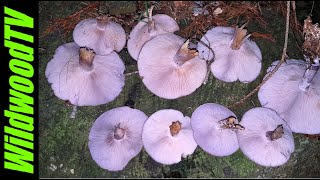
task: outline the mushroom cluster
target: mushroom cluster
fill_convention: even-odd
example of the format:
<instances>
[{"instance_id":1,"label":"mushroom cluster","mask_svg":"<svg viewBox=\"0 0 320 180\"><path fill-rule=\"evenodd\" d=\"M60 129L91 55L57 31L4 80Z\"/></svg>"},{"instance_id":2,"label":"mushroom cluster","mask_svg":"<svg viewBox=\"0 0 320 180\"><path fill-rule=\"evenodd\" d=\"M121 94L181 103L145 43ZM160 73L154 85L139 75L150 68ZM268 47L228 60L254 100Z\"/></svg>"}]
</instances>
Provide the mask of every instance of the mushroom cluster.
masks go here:
<instances>
[{"instance_id":1,"label":"mushroom cluster","mask_svg":"<svg viewBox=\"0 0 320 180\"><path fill-rule=\"evenodd\" d=\"M95 120L90 131L88 147L94 161L102 168L111 171L123 170L131 159L135 157L144 146L147 153L157 162L167 165L179 163L181 159L193 154L198 144L205 151L214 156L228 156L236 152L239 148L249 159L262 166L280 166L288 161L294 149L294 141L292 132L312 134L320 134L320 87L319 58L315 57L311 65L301 60L288 59L279 69L259 90L258 97L263 107L254 108L246 112L240 122L235 113L220 104L212 103L207 103L200 106L193 112L191 118L174 109L163 109L153 113L149 118L146 114L139 110L126 107L120 107L108 110ZM244 25L236 28L217 26L208 31L200 40L204 43L193 44L188 40L172 33L179 30L177 22L169 16L162 14L152 15L153 5L149 11L149 16L138 23L131 32L128 42L128 53L137 61L138 71L145 86L154 94L165 99L176 99L190 94L197 90L206 79L208 63L213 59L211 66L211 71L216 78L222 81L229 82L239 81L245 83L254 81L260 73L262 66L262 56L259 48L256 43L250 40ZM58 47L52 60L46 66L46 76L56 96L77 106L93 106L107 103L113 101L121 92L125 84L124 72L126 67L117 53L123 49L126 43L126 35L124 29L118 24L111 21L106 15L95 18L85 19L78 23L73 32L74 42L67 43ZM267 72L270 73L278 62L274 62ZM196 46L197 50L189 47Z\"/></svg>"},{"instance_id":2,"label":"mushroom cluster","mask_svg":"<svg viewBox=\"0 0 320 180\"><path fill-rule=\"evenodd\" d=\"M64 44L57 48L53 57L47 65L46 70L46 76L56 96L61 99L69 101L72 105L79 106L93 106L107 103L113 101L121 92L125 82L124 72L125 70L125 66L119 56L115 51L120 52L126 44L126 36L124 30L120 25L109 20L108 16L98 16L100 17L85 19L77 24L73 32L74 42Z\"/></svg>"}]
</instances>

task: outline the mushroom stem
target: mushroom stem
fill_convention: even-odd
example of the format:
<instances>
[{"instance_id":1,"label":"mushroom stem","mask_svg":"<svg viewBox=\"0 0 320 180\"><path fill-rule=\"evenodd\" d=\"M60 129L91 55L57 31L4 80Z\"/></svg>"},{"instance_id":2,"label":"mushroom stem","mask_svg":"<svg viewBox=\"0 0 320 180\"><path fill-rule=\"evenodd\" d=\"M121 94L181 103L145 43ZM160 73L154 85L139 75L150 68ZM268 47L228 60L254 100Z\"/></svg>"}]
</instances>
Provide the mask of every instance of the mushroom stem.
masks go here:
<instances>
[{"instance_id":1,"label":"mushroom stem","mask_svg":"<svg viewBox=\"0 0 320 180\"><path fill-rule=\"evenodd\" d=\"M148 31L150 34L153 30L154 32L155 27L155 23L152 18L152 14L154 7L154 5L152 5L149 10L148 17Z\"/></svg>"},{"instance_id":2,"label":"mushroom stem","mask_svg":"<svg viewBox=\"0 0 320 180\"><path fill-rule=\"evenodd\" d=\"M97 20L97 28L100 30L105 30L107 23L108 25L109 20L108 16L100 16L96 18Z\"/></svg>"},{"instance_id":3,"label":"mushroom stem","mask_svg":"<svg viewBox=\"0 0 320 180\"><path fill-rule=\"evenodd\" d=\"M280 125L278 125L276 129L273 131L268 131L266 132L266 136L269 140L273 141L278 139L282 137L284 132L282 124Z\"/></svg>"},{"instance_id":4,"label":"mushroom stem","mask_svg":"<svg viewBox=\"0 0 320 180\"><path fill-rule=\"evenodd\" d=\"M179 121L175 121L177 122L174 122L169 126L171 135L174 136L178 134L180 132L181 128L181 123Z\"/></svg>"},{"instance_id":5,"label":"mushroom stem","mask_svg":"<svg viewBox=\"0 0 320 180\"><path fill-rule=\"evenodd\" d=\"M95 54L94 50L86 47L81 47L79 51L79 63L82 68L87 71L91 71L93 68L93 62L95 55Z\"/></svg>"},{"instance_id":6,"label":"mushroom stem","mask_svg":"<svg viewBox=\"0 0 320 180\"><path fill-rule=\"evenodd\" d=\"M220 124L222 124L221 127L223 129L227 129L236 130L234 129L244 130L245 128L241 125L236 123L236 119L237 121L236 117L232 116L230 116L226 118L219 121Z\"/></svg>"},{"instance_id":7,"label":"mushroom stem","mask_svg":"<svg viewBox=\"0 0 320 180\"><path fill-rule=\"evenodd\" d=\"M180 66L184 64L186 61L190 60L198 55L198 51L196 50L191 50L188 48L189 44L189 38L181 47L178 51L174 57L175 62Z\"/></svg>"},{"instance_id":8,"label":"mushroom stem","mask_svg":"<svg viewBox=\"0 0 320 180\"><path fill-rule=\"evenodd\" d=\"M116 127L115 125L114 134L114 138L117 140L119 140L123 138L125 134L125 130L124 129L120 127L120 122Z\"/></svg>"},{"instance_id":9,"label":"mushroom stem","mask_svg":"<svg viewBox=\"0 0 320 180\"><path fill-rule=\"evenodd\" d=\"M240 49L241 46L244 41L245 40L251 36L251 34L248 34L247 36L247 29L244 29L248 22L247 22L244 24L239 28L238 26L236 27L234 35L231 41L232 41L231 47L233 50L237 50Z\"/></svg>"},{"instance_id":10,"label":"mushroom stem","mask_svg":"<svg viewBox=\"0 0 320 180\"><path fill-rule=\"evenodd\" d=\"M303 91L307 91L308 90L311 83L311 82L315 76L319 69L320 64L319 63L319 59L320 58L316 57L313 62L309 66L305 72L304 76L302 80L303 81L300 81L299 85L299 89ZM307 62L310 62L309 58L307 58Z\"/></svg>"},{"instance_id":11,"label":"mushroom stem","mask_svg":"<svg viewBox=\"0 0 320 180\"><path fill-rule=\"evenodd\" d=\"M152 5L149 10L148 15L148 20L150 21L154 20L152 18L152 14L154 7L154 5Z\"/></svg>"}]
</instances>

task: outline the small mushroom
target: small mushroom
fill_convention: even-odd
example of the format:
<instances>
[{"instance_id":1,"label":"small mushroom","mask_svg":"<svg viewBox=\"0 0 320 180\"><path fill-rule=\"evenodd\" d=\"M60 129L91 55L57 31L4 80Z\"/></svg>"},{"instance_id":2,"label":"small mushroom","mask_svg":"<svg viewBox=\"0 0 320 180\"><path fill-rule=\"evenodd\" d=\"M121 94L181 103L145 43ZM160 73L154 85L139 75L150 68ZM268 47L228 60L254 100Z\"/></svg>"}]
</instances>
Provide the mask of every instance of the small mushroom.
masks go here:
<instances>
[{"instance_id":1,"label":"small mushroom","mask_svg":"<svg viewBox=\"0 0 320 180\"><path fill-rule=\"evenodd\" d=\"M59 46L55 52L53 59L48 62L45 73L49 83L50 83L55 95L62 100L68 100L71 104L79 106L93 106L107 103L113 101L121 92L125 82L124 72L125 68L124 64L115 51L107 56L97 56L93 50L85 47L79 47L76 43L72 42L73 43L67 43Z\"/></svg>"},{"instance_id":2,"label":"small mushroom","mask_svg":"<svg viewBox=\"0 0 320 180\"><path fill-rule=\"evenodd\" d=\"M201 39L201 40L206 46L201 43L199 43L197 48L199 52L199 56L204 59L210 60L214 57L214 61L211 65L211 71L216 78L222 81L227 82L233 82L239 80L240 82L247 83L255 80L260 73L262 66L261 62L262 58L261 52L259 48L255 42L249 40L250 34L247 35L247 30L243 28L247 25L245 24L240 27L237 26L236 28L218 26L213 28L206 33ZM214 56L210 49L207 47L208 46L213 50Z\"/></svg>"},{"instance_id":3,"label":"small mushroom","mask_svg":"<svg viewBox=\"0 0 320 180\"><path fill-rule=\"evenodd\" d=\"M206 62L198 57L198 52L195 50L191 50L188 48L189 40L185 41L185 39L170 33L166 33L164 34L158 35L144 45L139 55L138 66L139 73L142 78L143 82L151 92L160 97L167 99L174 99L191 94L193 92L202 84L205 79L207 68Z\"/></svg>"},{"instance_id":4,"label":"small mushroom","mask_svg":"<svg viewBox=\"0 0 320 180\"><path fill-rule=\"evenodd\" d=\"M111 171L118 171L123 170L130 160L136 156L141 150L143 146L141 137L143 126L148 117L143 112L139 110L126 107L119 107L107 111L100 116L96 120L93 124L90 131L89 136L89 142L88 146L92 157L95 162L102 168Z\"/></svg>"},{"instance_id":5,"label":"small mushroom","mask_svg":"<svg viewBox=\"0 0 320 180\"><path fill-rule=\"evenodd\" d=\"M117 23L113 22L106 16L101 16L94 18L84 19L77 24L73 32L73 38L75 42L80 46L84 46L88 47L92 49L99 55L107 55L114 51L120 52L124 47L126 43L126 35L124 29Z\"/></svg>"},{"instance_id":6,"label":"small mushroom","mask_svg":"<svg viewBox=\"0 0 320 180\"><path fill-rule=\"evenodd\" d=\"M314 134L320 134L320 123L319 119L320 115L320 74L318 70L319 68L319 60L315 61L315 66L312 65L308 67L307 63L305 61L292 59L288 59L280 67L263 86L259 89L258 96L260 102L263 107L271 108L281 115L288 124L293 132L297 133ZM268 68L267 72L270 73L278 62L277 60Z\"/></svg>"},{"instance_id":7,"label":"small mushroom","mask_svg":"<svg viewBox=\"0 0 320 180\"><path fill-rule=\"evenodd\" d=\"M238 150L239 146L236 131L245 129L238 123L238 121L235 114L227 108L221 105L213 103L207 103L198 107L193 113L191 117L191 124L194 134L194 138L198 145L205 151L212 155L217 156L227 156L232 154Z\"/></svg>"},{"instance_id":8,"label":"small mushroom","mask_svg":"<svg viewBox=\"0 0 320 180\"><path fill-rule=\"evenodd\" d=\"M142 134L142 138L144 147L148 154L156 161L162 164L170 165L177 163L181 161L181 157L185 158L187 155L191 155L196 149L197 145L193 138L193 134L190 123L190 118L184 115L180 112L176 110L170 109L163 109L165 110L160 110L151 115L145 123Z\"/></svg>"},{"instance_id":9,"label":"small mushroom","mask_svg":"<svg viewBox=\"0 0 320 180\"><path fill-rule=\"evenodd\" d=\"M259 107L251 109L244 114L240 123L245 129L241 131L237 131L238 139L240 148L243 153L251 160L260 165L265 166L273 166L271 167L279 166L285 163L289 160L291 154L294 150L294 141L292 133L289 127L286 123L274 110L268 108Z\"/></svg>"},{"instance_id":10,"label":"small mushroom","mask_svg":"<svg viewBox=\"0 0 320 180\"><path fill-rule=\"evenodd\" d=\"M129 53L134 60L138 60L138 56L141 50L143 45L148 41L154 37L160 34L167 33L174 33L174 32L179 30L179 27L177 23L174 19L167 15L163 14L157 14L153 16L152 17L152 13L154 6L151 6L150 10L149 11L149 17L142 20L134 27L129 36L128 45L127 43L128 51Z\"/></svg>"}]
</instances>

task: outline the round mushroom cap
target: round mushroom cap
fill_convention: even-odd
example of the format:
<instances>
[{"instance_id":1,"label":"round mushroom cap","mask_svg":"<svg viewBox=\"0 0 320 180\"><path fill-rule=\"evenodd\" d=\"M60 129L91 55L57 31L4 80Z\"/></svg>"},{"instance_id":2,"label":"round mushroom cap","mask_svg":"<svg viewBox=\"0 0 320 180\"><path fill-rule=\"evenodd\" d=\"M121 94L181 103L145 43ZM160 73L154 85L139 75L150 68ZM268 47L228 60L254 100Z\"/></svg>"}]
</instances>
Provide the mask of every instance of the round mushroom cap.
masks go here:
<instances>
[{"instance_id":1,"label":"round mushroom cap","mask_svg":"<svg viewBox=\"0 0 320 180\"><path fill-rule=\"evenodd\" d=\"M215 57L214 61L211 65L211 71L216 78L222 81L227 82L233 82L238 80L241 82L246 83L251 82L257 78L260 73L262 66L262 57L261 52L259 48L256 43L246 38L238 50L231 49L231 46L235 32L235 28L229 27L217 26L208 31L201 39L201 41L212 49L214 53ZM213 54L211 50L207 47L201 43L198 43L199 56L203 59L209 60L213 58Z\"/></svg>"},{"instance_id":2,"label":"round mushroom cap","mask_svg":"<svg viewBox=\"0 0 320 180\"><path fill-rule=\"evenodd\" d=\"M232 154L238 150L239 146L236 131L233 129L225 128L224 124L226 124L228 117L235 117L235 122L233 123L239 124L235 114L227 108L221 105L214 103L207 103L198 107L193 113L191 119L191 124L194 134L194 138L197 144L205 151L212 155L217 156L227 156Z\"/></svg>"},{"instance_id":3,"label":"round mushroom cap","mask_svg":"<svg viewBox=\"0 0 320 180\"><path fill-rule=\"evenodd\" d=\"M157 14L153 16L152 17L152 18L154 22L154 28L150 32L149 27L148 18L146 18L141 21L134 27L129 36L127 47L129 53L134 60L138 60L138 56L141 50L143 45L148 41L154 37L160 34L167 33L174 33L174 32L179 30L179 27L177 23L174 19L167 15L163 14Z\"/></svg>"},{"instance_id":4,"label":"round mushroom cap","mask_svg":"<svg viewBox=\"0 0 320 180\"><path fill-rule=\"evenodd\" d=\"M148 154L156 161L162 164L170 165L177 163L181 161L181 157L185 158L187 155L191 155L196 149L197 145L193 138L193 134L190 123L190 118L184 115L179 111L171 109L163 109L165 110L160 110L151 115L146 122L143 128L142 137L144 147ZM173 136L171 133L171 125L178 122L180 124L180 128Z\"/></svg>"},{"instance_id":5,"label":"round mushroom cap","mask_svg":"<svg viewBox=\"0 0 320 180\"><path fill-rule=\"evenodd\" d=\"M96 120L93 124L90 131L89 136L89 141L88 145L91 155L93 159L101 168L106 169L110 171L118 171L123 170L130 160L136 156L141 150L143 146L142 141L141 135L144 124L148 117L141 111L136 109L132 109L128 107L119 107L107 111L100 116ZM123 131L123 135L121 139L117 138L115 128L118 128Z\"/></svg>"},{"instance_id":6,"label":"round mushroom cap","mask_svg":"<svg viewBox=\"0 0 320 180\"><path fill-rule=\"evenodd\" d=\"M306 61L290 59L283 63L280 67L264 85L263 84L258 93L258 97L260 102L263 107L267 107L272 109L279 113L284 119L288 124L293 132L297 133L314 134L320 134L320 123L319 119L320 115L320 75L319 70L313 79L307 91L303 91L299 88L299 84L302 80L307 67ZM270 73L279 61L276 61L268 68L267 72Z\"/></svg>"},{"instance_id":7,"label":"round mushroom cap","mask_svg":"<svg viewBox=\"0 0 320 180\"><path fill-rule=\"evenodd\" d=\"M124 29L117 23L105 19L103 20L107 22L100 23L103 25L98 24L100 20L96 18L88 18L90 19L85 19L79 22L76 26L73 32L73 38L76 44L82 47L84 46L92 49L99 55L107 55L114 51L120 52L124 47L126 43L126 35Z\"/></svg>"},{"instance_id":8,"label":"round mushroom cap","mask_svg":"<svg viewBox=\"0 0 320 180\"><path fill-rule=\"evenodd\" d=\"M45 73L49 83L50 83L55 95L62 100L69 100L71 104L79 106L93 106L107 103L113 101L120 93L125 83L125 78L123 74L125 70L124 64L118 55L114 52L106 56L95 55L92 64L91 69L88 70L83 68L79 62L79 50L80 48L76 43L72 42L73 43L67 43L59 46L55 52L53 59L48 62Z\"/></svg>"},{"instance_id":9,"label":"round mushroom cap","mask_svg":"<svg viewBox=\"0 0 320 180\"><path fill-rule=\"evenodd\" d=\"M286 123L274 110L268 108L258 107L249 110L244 114L240 123L245 129L241 131L237 131L238 139L240 148L243 153L251 160L260 165L265 166L279 166L285 163L289 160L291 154L294 150L294 141L292 133L289 127ZM267 134L268 133L277 130L277 134L275 134L274 139L270 139ZM282 131L278 131L281 124L282 126Z\"/></svg>"},{"instance_id":10,"label":"round mushroom cap","mask_svg":"<svg viewBox=\"0 0 320 180\"><path fill-rule=\"evenodd\" d=\"M204 80L207 72L207 66L205 61L196 56L186 61L182 64L177 63L176 59L178 52L186 40L174 34L168 33L164 34L158 35L149 41L145 43L140 53L138 63L138 68L140 76L143 78L142 80L145 85L151 92L160 97L167 99L174 99L191 94L193 92L199 87L200 87Z\"/></svg>"}]
</instances>

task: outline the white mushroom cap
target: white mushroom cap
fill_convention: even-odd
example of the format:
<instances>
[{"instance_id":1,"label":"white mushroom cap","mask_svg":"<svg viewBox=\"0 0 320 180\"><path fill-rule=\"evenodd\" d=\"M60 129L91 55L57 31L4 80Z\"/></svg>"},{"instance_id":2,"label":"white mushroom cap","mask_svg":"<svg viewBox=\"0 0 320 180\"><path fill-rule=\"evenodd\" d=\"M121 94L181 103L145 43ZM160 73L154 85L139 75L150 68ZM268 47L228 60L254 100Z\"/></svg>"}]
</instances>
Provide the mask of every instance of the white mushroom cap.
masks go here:
<instances>
[{"instance_id":1,"label":"white mushroom cap","mask_svg":"<svg viewBox=\"0 0 320 180\"><path fill-rule=\"evenodd\" d=\"M138 63L138 68L140 76L143 78L143 82L150 91L160 97L168 99L173 99L188 95L195 91L202 84L205 79L207 68L206 61L199 58L194 50L189 50L187 46L189 42L178 36L170 33L158 35L144 45L140 53Z\"/></svg>"},{"instance_id":2,"label":"white mushroom cap","mask_svg":"<svg viewBox=\"0 0 320 180\"><path fill-rule=\"evenodd\" d=\"M73 42L71 43L67 43L59 46L55 52L53 59L48 62L45 73L49 83L50 83L55 95L62 100L69 100L71 104L79 106L93 106L107 103L113 101L121 92L125 82L124 72L125 68L124 64L118 55L114 52L106 56L95 55L93 51L83 48L81 48ZM90 60L82 65L81 59ZM79 50L84 54L79 55Z\"/></svg>"},{"instance_id":3,"label":"white mushroom cap","mask_svg":"<svg viewBox=\"0 0 320 180\"><path fill-rule=\"evenodd\" d=\"M227 27L217 26L208 31L201 39L202 42L211 47L214 52L215 56L214 62L211 65L211 70L214 76L218 79L225 82L233 82L239 79L240 82L246 83L250 82L256 79L260 73L262 66L261 62L262 58L261 52L259 48L256 43L248 39L249 35L245 36L247 31L241 27L236 29L231 27ZM212 59L213 55L211 50L207 47L201 43L198 44L199 57L208 60Z\"/></svg>"},{"instance_id":4,"label":"white mushroom cap","mask_svg":"<svg viewBox=\"0 0 320 180\"><path fill-rule=\"evenodd\" d=\"M227 156L232 154L238 150L239 146L236 131L235 129L225 128L223 123L227 123L227 118L233 116L235 121L234 123L239 124L235 114L227 108L221 105L213 103L207 103L198 107L193 113L191 119L191 124L194 134L194 138L198 145L205 151L215 156Z\"/></svg>"},{"instance_id":5,"label":"white mushroom cap","mask_svg":"<svg viewBox=\"0 0 320 180\"><path fill-rule=\"evenodd\" d=\"M180 112L176 110L170 109L163 109L165 110L160 110L151 115L146 122L143 128L142 138L144 147L148 154L156 161L162 164L168 165L177 163L181 161L181 157L185 158L187 155L191 155L196 149L197 145L193 138L193 134L190 123L190 118L184 115Z\"/></svg>"},{"instance_id":6,"label":"white mushroom cap","mask_svg":"<svg viewBox=\"0 0 320 180\"><path fill-rule=\"evenodd\" d=\"M119 107L107 111L97 118L92 127L90 131L89 137L89 141L88 145L91 155L93 159L101 168L106 169L110 171L116 171L123 170L130 160L137 155L141 150L143 146L142 141L141 135L144 124L148 117L141 111L136 109L132 109L128 107Z\"/></svg>"},{"instance_id":7,"label":"white mushroom cap","mask_svg":"<svg viewBox=\"0 0 320 180\"><path fill-rule=\"evenodd\" d=\"M174 33L174 32L179 30L179 27L176 21L172 18L171 17L164 14L158 14L151 17L153 22L149 21L148 22L149 18L146 18L139 22L133 29L130 34L127 46L128 51L131 56L134 60L137 60L143 45L148 41L154 37L160 34L167 33Z\"/></svg>"},{"instance_id":8,"label":"white mushroom cap","mask_svg":"<svg viewBox=\"0 0 320 180\"><path fill-rule=\"evenodd\" d=\"M109 20L106 16L101 16L103 17L85 19L79 22L76 26L73 32L73 38L75 42L80 46L84 46L88 47L92 49L99 55L107 55L114 51L120 52L124 47L126 43L126 35L124 29L118 24Z\"/></svg>"},{"instance_id":9,"label":"white mushroom cap","mask_svg":"<svg viewBox=\"0 0 320 180\"><path fill-rule=\"evenodd\" d=\"M319 70L313 79L307 91L303 91L299 88L299 84L303 77L306 70L307 66L305 62L301 60L290 59L285 62L260 89L258 93L258 97L260 102L262 106L267 107L273 109L279 113L284 119L288 124L293 132L297 133L314 134L320 134L320 123L319 119L320 115L320 75ZM278 61L275 61L268 70L268 74L274 68Z\"/></svg>"},{"instance_id":10,"label":"white mushroom cap","mask_svg":"<svg viewBox=\"0 0 320 180\"><path fill-rule=\"evenodd\" d=\"M254 108L248 111L244 114L240 123L245 129L241 131L237 131L238 139L240 148L245 155L251 160L260 165L265 166L279 166L287 162L291 154L294 150L294 141L292 133L289 127L286 123L274 110L267 108L257 107L259 108ZM276 132L270 137L272 131Z\"/></svg>"}]
</instances>

